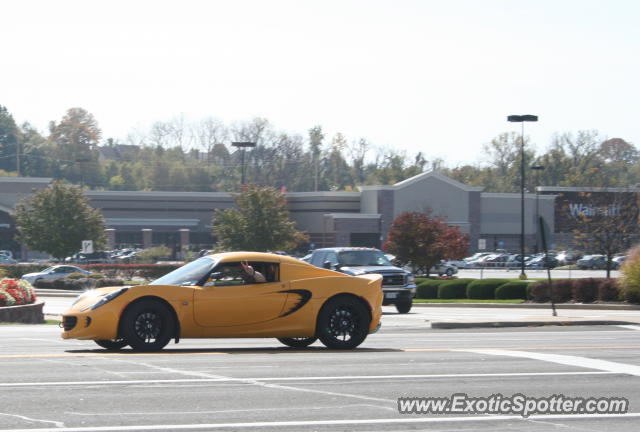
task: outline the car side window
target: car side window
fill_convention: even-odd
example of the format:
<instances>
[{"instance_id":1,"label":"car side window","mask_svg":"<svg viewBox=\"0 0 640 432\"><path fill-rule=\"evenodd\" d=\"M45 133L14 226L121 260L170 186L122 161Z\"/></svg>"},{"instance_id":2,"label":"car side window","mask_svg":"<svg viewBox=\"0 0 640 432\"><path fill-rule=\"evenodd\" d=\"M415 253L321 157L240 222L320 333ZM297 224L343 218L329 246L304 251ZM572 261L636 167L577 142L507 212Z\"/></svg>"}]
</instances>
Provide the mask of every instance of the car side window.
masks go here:
<instances>
[{"instance_id":1,"label":"car side window","mask_svg":"<svg viewBox=\"0 0 640 432\"><path fill-rule=\"evenodd\" d=\"M223 286L246 285L259 283L263 283L261 279L259 280L253 275L245 272L240 262L230 262L220 264L214 268L207 282L217 286ZM271 262L248 262L248 265L252 267L255 272L263 276L266 283L274 282L278 282L280 277L279 272L279 264Z\"/></svg>"},{"instance_id":2,"label":"car side window","mask_svg":"<svg viewBox=\"0 0 640 432\"><path fill-rule=\"evenodd\" d=\"M314 266L322 267L324 263L324 257L326 256L326 252L324 251L320 251L313 254L311 264L316 265Z\"/></svg>"},{"instance_id":3,"label":"car side window","mask_svg":"<svg viewBox=\"0 0 640 432\"><path fill-rule=\"evenodd\" d=\"M326 254L322 264L324 264L324 262L328 261L333 265L337 265L338 263L338 258L336 253L332 251L330 251L326 253Z\"/></svg>"}]
</instances>

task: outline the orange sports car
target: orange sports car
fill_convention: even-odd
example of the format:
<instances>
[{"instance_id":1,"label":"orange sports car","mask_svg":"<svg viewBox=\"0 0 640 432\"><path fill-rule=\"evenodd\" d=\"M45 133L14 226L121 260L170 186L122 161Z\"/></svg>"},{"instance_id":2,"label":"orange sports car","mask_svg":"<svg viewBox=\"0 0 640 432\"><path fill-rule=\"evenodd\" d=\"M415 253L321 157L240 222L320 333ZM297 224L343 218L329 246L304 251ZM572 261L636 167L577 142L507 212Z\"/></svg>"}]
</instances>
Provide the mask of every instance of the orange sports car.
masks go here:
<instances>
[{"instance_id":1,"label":"orange sports car","mask_svg":"<svg viewBox=\"0 0 640 432\"><path fill-rule=\"evenodd\" d=\"M318 339L330 349L352 349L361 344L370 333L376 332L380 325L382 299L382 276L375 274L352 276L313 266L295 258L275 254L252 252L229 252L206 256L189 263L146 285L104 288L87 291L79 297L63 316L63 339L93 340L102 347L114 350L129 346L138 351L159 351L173 339L177 342L182 338L251 338L274 337L284 344L293 347L305 347Z\"/></svg>"}]
</instances>

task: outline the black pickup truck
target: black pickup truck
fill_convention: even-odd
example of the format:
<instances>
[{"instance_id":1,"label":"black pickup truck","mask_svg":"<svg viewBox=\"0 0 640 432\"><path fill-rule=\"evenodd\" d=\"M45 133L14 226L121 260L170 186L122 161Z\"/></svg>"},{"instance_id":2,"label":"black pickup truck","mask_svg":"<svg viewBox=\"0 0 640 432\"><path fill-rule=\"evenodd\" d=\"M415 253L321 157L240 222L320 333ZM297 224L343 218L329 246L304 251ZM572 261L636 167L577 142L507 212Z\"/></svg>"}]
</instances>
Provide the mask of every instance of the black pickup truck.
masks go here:
<instances>
[{"instance_id":1,"label":"black pickup truck","mask_svg":"<svg viewBox=\"0 0 640 432\"><path fill-rule=\"evenodd\" d=\"M413 274L393 265L387 258L382 251L373 248L353 247L318 248L312 252L309 262L318 267L336 270L349 275L359 275L369 273L381 274L383 277L384 305L394 304L399 313L408 313L412 306L412 300L415 296L416 292L415 280Z\"/></svg>"}]
</instances>

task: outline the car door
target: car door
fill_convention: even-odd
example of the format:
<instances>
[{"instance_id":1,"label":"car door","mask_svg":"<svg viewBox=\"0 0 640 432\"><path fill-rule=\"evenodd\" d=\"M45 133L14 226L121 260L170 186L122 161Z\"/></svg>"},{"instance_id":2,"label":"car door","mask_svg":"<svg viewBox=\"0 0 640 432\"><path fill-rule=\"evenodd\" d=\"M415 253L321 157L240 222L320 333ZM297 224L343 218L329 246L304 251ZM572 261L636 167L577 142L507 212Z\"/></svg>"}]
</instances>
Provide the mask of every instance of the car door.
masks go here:
<instances>
[{"instance_id":1,"label":"car door","mask_svg":"<svg viewBox=\"0 0 640 432\"><path fill-rule=\"evenodd\" d=\"M277 263L249 263L255 268L263 268L267 265L277 266L273 276L267 278L267 282L261 283L247 282L241 278L237 272L229 272L226 276L224 272L229 268L239 268L239 263L224 263L213 269L216 279L195 290L193 303L195 323L203 327L225 327L255 324L275 319L281 315L284 307L287 296L286 290L287 284L278 280Z\"/></svg>"}]
</instances>

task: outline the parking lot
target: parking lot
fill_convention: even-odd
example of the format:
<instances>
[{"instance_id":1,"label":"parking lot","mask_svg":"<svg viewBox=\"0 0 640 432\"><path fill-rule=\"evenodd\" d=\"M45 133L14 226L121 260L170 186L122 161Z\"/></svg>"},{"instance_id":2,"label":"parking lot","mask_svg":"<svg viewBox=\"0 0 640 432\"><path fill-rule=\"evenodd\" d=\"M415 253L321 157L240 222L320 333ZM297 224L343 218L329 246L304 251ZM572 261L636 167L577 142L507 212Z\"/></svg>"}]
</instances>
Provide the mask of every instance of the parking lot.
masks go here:
<instances>
[{"instance_id":1,"label":"parking lot","mask_svg":"<svg viewBox=\"0 0 640 432\"><path fill-rule=\"evenodd\" d=\"M183 340L159 353L105 352L91 341L61 340L56 325L0 325L0 366L4 372L0 387L0 430L68 431L177 430L449 430L596 430L611 429L632 430L640 415L640 330L640 326L541 327L513 329L434 330L423 324L425 313L422 308L407 315L395 314L392 308L385 308L382 331L369 337L359 349L343 352L328 350L317 344L303 350L285 348L274 339ZM452 413L446 414L399 414L398 399L404 397L450 397L458 392L478 397L522 395L538 398L562 395L569 397L615 397L629 399L628 414L571 414L537 415Z\"/></svg>"}]
</instances>

